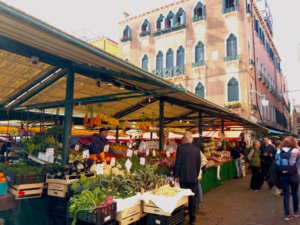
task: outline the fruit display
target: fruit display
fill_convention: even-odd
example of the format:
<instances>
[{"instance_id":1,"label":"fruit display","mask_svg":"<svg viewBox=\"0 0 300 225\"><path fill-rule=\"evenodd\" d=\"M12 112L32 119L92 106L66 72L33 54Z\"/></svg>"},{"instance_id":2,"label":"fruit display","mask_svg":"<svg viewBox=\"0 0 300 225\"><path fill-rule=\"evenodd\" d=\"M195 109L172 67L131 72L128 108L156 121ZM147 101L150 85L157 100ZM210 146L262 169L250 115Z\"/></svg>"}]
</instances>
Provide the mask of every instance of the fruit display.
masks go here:
<instances>
[{"instance_id":1,"label":"fruit display","mask_svg":"<svg viewBox=\"0 0 300 225\"><path fill-rule=\"evenodd\" d=\"M213 141L208 141L210 142L206 142L202 143L204 150L205 154L210 154L211 152L216 150L216 143Z\"/></svg>"},{"instance_id":2,"label":"fruit display","mask_svg":"<svg viewBox=\"0 0 300 225\"><path fill-rule=\"evenodd\" d=\"M0 173L0 183L5 182L7 182L7 178L5 177L5 173L1 172Z\"/></svg>"},{"instance_id":3,"label":"fruit display","mask_svg":"<svg viewBox=\"0 0 300 225\"><path fill-rule=\"evenodd\" d=\"M171 187L167 185L166 186L162 186L152 191L151 193L154 195L160 196L171 197L175 196L179 191L180 193L180 189L178 188Z\"/></svg>"}]
</instances>

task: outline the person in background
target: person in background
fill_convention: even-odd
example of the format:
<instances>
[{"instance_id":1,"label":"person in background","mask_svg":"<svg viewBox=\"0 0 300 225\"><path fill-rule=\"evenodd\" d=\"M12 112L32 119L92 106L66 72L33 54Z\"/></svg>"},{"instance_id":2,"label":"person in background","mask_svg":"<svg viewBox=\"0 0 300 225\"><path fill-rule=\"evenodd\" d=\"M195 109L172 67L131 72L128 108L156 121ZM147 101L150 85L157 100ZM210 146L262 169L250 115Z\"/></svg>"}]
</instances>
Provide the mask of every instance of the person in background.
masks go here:
<instances>
[{"instance_id":1,"label":"person in background","mask_svg":"<svg viewBox=\"0 0 300 225\"><path fill-rule=\"evenodd\" d=\"M108 148L107 150L109 150L109 146L109 142L107 138L109 129L107 128L100 128L99 130L99 134L97 134L93 136L91 144L89 149L89 153L92 154L97 154L103 152L105 148Z\"/></svg>"},{"instance_id":2,"label":"person in background","mask_svg":"<svg viewBox=\"0 0 300 225\"><path fill-rule=\"evenodd\" d=\"M264 179L265 179L266 176L272 163L274 162L275 158L276 151L277 151L275 147L270 142L269 138L267 137L266 136L263 140L263 143L260 148L261 156L261 173Z\"/></svg>"},{"instance_id":3,"label":"person in background","mask_svg":"<svg viewBox=\"0 0 300 225\"><path fill-rule=\"evenodd\" d=\"M283 195L284 216L284 220L288 221L294 218L290 215L290 194L292 195L293 203L294 217L299 217L299 197L298 193L299 185L299 175L296 163L298 158L300 154L300 150L298 145L297 140L290 136L284 138L281 144L281 148L277 152L275 158L278 172L279 180L282 189ZM282 155L290 153L288 158L288 167L286 172L279 168L283 165Z\"/></svg>"},{"instance_id":4,"label":"person in background","mask_svg":"<svg viewBox=\"0 0 300 225\"><path fill-rule=\"evenodd\" d=\"M182 143L177 150L175 163L174 170L174 174L176 181L179 181L180 187L183 188L189 189L196 195L188 197L189 219L189 224L194 225L196 220L196 209L197 205L196 201L198 192L198 176L200 172L201 161L200 160L200 150L192 144L193 140L193 136L191 132L186 132L183 137Z\"/></svg>"},{"instance_id":5,"label":"person in background","mask_svg":"<svg viewBox=\"0 0 300 225\"><path fill-rule=\"evenodd\" d=\"M230 143L229 141L229 146L230 154L233 160L235 165L236 175L234 178L237 179L240 177L241 179L243 176L243 172L241 162L241 157L240 150L237 146L236 142L231 141Z\"/></svg>"},{"instance_id":6,"label":"person in background","mask_svg":"<svg viewBox=\"0 0 300 225\"><path fill-rule=\"evenodd\" d=\"M260 190L263 183L263 178L261 174L261 169L260 150L260 141L258 140L254 140L253 145L250 149L248 156L248 161L250 162L250 166L252 174L250 185L250 190L252 191L256 191Z\"/></svg>"},{"instance_id":7,"label":"person in background","mask_svg":"<svg viewBox=\"0 0 300 225\"><path fill-rule=\"evenodd\" d=\"M198 178L198 196L197 203L198 201L198 206L197 208L199 209L201 204L203 201L203 193L201 183L202 178L202 174L206 171L206 166L207 160L206 156L201 152L203 151L200 151L201 165L200 172Z\"/></svg>"}]
</instances>

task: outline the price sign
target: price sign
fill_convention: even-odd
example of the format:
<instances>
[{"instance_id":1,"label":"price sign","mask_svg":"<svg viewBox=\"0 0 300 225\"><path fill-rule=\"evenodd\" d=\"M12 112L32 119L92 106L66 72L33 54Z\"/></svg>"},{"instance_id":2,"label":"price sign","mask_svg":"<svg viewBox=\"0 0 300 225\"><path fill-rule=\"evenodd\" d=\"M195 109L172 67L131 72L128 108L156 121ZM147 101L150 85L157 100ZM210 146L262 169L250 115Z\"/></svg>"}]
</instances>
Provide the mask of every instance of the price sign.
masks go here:
<instances>
[{"instance_id":1,"label":"price sign","mask_svg":"<svg viewBox=\"0 0 300 225\"><path fill-rule=\"evenodd\" d=\"M125 162L125 166L128 172L130 172L130 170L132 166L132 161L131 163L130 159L127 159L126 164Z\"/></svg>"},{"instance_id":2,"label":"price sign","mask_svg":"<svg viewBox=\"0 0 300 225\"><path fill-rule=\"evenodd\" d=\"M169 147L169 152L171 153L175 152L174 151L173 147Z\"/></svg>"},{"instance_id":3,"label":"price sign","mask_svg":"<svg viewBox=\"0 0 300 225\"><path fill-rule=\"evenodd\" d=\"M146 156L149 156L149 148L147 148L146 151Z\"/></svg>"},{"instance_id":4,"label":"price sign","mask_svg":"<svg viewBox=\"0 0 300 225\"><path fill-rule=\"evenodd\" d=\"M129 149L127 151L127 157L131 158L133 154L133 150Z\"/></svg>"},{"instance_id":5,"label":"price sign","mask_svg":"<svg viewBox=\"0 0 300 225\"><path fill-rule=\"evenodd\" d=\"M169 159L170 155L170 152L168 151L166 151L166 155Z\"/></svg>"},{"instance_id":6,"label":"price sign","mask_svg":"<svg viewBox=\"0 0 300 225\"><path fill-rule=\"evenodd\" d=\"M83 150L82 155L83 158L86 159L84 158L89 158L89 150Z\"/></svg>"},{"instance_id":7,"label":"price sign","mask_svg":"<svg viewBox=\"0 0 300 225\"><path fill-rule=\"evenodd\" d=\"M97 175L104 174L104 171L103 164L97 164L97 169L96 173Z\"/></svg>"},{"instance_id":8,"label":"price sign","mask_svg":"<svg viewBox=\"0 0 300 225\"><path fill-rule=\"evenodd\" d=\"M79 151L80 150L80 146L81 145L77 144L75 146L75 151Z\"/></svg>"},{"instance_id":9,"label":"price sign","mask_svg":"<svg viewBox=\"0 0 300 225\"><path fill-rule=\"evenodd\" d=\"M140 165L145 165L146 159L143 157L141 157L140 160Z\"/></svg>"},{"instance_id":10,"label":"price sign","mask_svg":"<svg viewBox=\"0 0 300 225\"><path fill-rule=\"evenodd\" d=\"M134 151L133 152L134 155L138 155L138 151L136 150Z\"/></svg>"},{"instance_id":11,"label":"price sign","mask_svg":"<svg viewBox=\"0 0 300 225\"><path fill-rule=\"evenodd\" d=\"M104 148L103 152L104 151L105 152L109 152L109 145L105 145Z\"/></svg>"},{"instance_id":12,"label":"price sign","mask_svg":"<svg viewBox=\"0 0 300 225\"><path fill-rule=\"evenodd\" d=\"M155 158L156 154L156 151L154 150L152 152L152 154Z\"/></svg>"},{"instance_id":13,"label":"price sign","mask_svg":"<svg viewBox=\"0 0 300 225\"><path fill-rule=\"evenodd\" d=\"M110 162L110 166L113 167L116 165L116 159L113 157L112 157Z\"/></svg>"},{"instance_id":14,"label":"price sign","mask_svg":"<svg viewBox=\"0 0 300 225\"><path fill-rule=\"evenodd\" d=\"M54 155L54 148L47 148L46 151L46 157L49 157Z\"/></svg>"}]
</instances>

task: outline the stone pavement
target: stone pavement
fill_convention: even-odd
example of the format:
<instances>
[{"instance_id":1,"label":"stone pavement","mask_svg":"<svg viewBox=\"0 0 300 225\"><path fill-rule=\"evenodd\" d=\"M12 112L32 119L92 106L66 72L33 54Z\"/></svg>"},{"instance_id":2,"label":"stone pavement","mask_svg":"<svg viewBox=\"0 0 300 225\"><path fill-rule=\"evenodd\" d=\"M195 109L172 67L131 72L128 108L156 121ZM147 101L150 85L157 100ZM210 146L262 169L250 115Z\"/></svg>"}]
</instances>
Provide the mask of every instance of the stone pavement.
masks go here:
<instances>
[{"instance_id":1,"label":"stone pavement","mask_svg":"<svg viewBox=\"0 0 300 225\"><path fill-rule=\"evenodd\" d=\"M197 221L196 225L283 225L287 224L292 225L300 225L300 217L287 222L283 220L283 205L281 196L276 196L274 191L268 189L266 182L264 185L262 191L256 192L251 192L249 188L251 175L247 173L247 176L242 179L228 181L204 195L204 201L197 215ZM291 211L293 212L292 206Z\"/></svg>"}]
</instances>

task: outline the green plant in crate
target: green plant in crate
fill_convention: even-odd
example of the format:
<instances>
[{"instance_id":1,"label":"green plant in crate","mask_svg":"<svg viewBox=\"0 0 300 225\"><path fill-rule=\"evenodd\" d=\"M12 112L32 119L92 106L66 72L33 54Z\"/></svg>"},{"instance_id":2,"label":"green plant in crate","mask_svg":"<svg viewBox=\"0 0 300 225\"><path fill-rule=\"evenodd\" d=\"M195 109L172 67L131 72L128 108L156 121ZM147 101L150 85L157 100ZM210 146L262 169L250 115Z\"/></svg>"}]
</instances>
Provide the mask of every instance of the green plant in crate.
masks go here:
<instances>
[{"instance_id":1,"label":"green plant in crate","mask_svg":"<svg viewBox=\"0 0 300 225\"><path fill-rule=\"evenodd\" d=\"M78 195L74 195L70 200L69 212L72 216L73 218L72 225L76 225L78 213L83 212L87 212L91 214L92 214L94 209L100 205L105 199L106 197L106 193L102 191L99 187L98 187L92 190L86 190L82 192L82 193Z\"/></svg>"}]
</instances>

